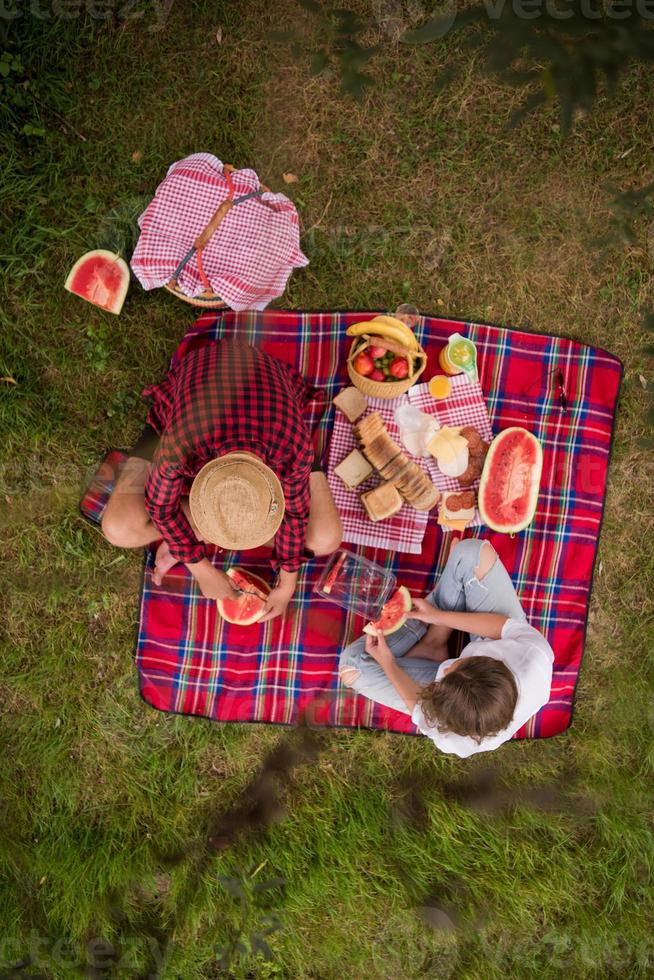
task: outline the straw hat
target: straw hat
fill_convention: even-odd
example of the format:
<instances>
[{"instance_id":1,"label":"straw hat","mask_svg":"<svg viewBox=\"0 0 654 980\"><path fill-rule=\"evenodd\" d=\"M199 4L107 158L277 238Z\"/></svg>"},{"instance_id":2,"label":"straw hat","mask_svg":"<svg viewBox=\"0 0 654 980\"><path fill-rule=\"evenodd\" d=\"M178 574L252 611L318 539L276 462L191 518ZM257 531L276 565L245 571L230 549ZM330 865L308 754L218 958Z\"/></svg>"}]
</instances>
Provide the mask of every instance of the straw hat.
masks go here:
<instances>
[{"instance_id":1,"label":"straw hat","mask_svg":"<svg viewBox=\"0 0 654 980\"><path fill-rule=\"evenodd\" d=\"M281 483L273 471L256 456L247 452L232 452L205 464L196 476L191 487L189 498L191 517L202 538L227 550L245 550L263 545L274 536L283 519L285 504Z\"/></svg>"}]
</instances>

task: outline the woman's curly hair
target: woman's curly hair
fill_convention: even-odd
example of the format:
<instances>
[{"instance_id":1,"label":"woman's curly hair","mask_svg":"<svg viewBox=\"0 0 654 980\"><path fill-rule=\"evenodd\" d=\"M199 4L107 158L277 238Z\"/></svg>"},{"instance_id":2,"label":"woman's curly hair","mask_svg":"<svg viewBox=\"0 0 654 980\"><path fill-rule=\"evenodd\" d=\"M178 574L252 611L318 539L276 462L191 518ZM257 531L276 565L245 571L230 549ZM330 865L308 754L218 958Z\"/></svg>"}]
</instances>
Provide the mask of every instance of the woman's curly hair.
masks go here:
<instances>
[{"instance_id":1,"label":"woman's curly hair","mask_svg":"<svg viewBox=\"0 0 654 980\"><path fill-rule=\"evenodd\" d=\"M503 662L487 656L473 656L464 658L440 680L427 685L420 693L419 702L428 724L437 726L441 732L450 732L464 736L469 736L479 742L484 738L494 736L507 727L513 718L518 696L517 684L513 673Z\"/></svg>"}]
</instances>

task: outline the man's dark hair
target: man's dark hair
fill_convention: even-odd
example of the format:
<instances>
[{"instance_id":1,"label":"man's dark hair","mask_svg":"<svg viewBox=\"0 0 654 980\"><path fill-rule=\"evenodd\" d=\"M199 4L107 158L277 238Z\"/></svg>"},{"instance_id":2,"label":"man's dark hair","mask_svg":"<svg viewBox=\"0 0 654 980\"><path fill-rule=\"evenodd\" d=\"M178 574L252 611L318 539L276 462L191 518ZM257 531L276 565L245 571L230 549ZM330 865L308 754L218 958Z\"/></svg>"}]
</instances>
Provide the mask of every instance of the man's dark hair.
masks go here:
<instances>
[{"instance_id":1,"label":"man's dark hair","mask_svg":"<svg viewBox=\"0 0 654 980\"><path fill-rule=\"evenodd\" d=\"M503 662L486 656L465 657L440 680L427 685L420 693L419 702L428 724L437 725L440 731L471 737L478 741L496 734L506 728L512 720L517 701L518 691L514 675Z\"/></svg>"}]
</instances>

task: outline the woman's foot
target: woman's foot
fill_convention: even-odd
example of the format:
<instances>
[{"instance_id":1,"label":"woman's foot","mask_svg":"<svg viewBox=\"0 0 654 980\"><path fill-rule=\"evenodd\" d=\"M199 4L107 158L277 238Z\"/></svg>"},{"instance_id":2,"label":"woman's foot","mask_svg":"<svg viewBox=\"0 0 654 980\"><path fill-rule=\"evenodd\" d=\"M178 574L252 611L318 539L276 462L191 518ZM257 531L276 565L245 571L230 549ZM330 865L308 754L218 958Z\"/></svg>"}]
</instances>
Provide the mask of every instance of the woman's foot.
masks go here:
<instances>
[{"instance_id":1,"label":"woman's foot","mask_svg":"<svg viewBox=\"0 0 654 980\"><path fill-rule=\"evenodd\" d=\"M425 660L430 660L436 663L441 663L449 658L448 645L436 644L424 638L416 643L404 656L406 658L417 658Z\"/></svg>"}]
</instances>

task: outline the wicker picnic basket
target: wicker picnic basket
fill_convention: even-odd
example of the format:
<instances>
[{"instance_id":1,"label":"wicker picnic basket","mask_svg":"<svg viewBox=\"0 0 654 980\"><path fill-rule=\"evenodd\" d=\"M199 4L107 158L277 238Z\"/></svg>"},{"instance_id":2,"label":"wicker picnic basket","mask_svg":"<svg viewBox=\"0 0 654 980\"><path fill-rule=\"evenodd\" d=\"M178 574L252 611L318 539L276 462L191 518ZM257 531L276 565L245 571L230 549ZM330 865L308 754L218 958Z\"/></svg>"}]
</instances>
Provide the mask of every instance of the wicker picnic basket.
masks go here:
<instances>
[{"instance_id":1,"label":"wicker picnic basket","mask_svg":"<svg viewBox=\"0 0 654 980\"><path fill-rule=\"evenodd\" d=\"M207 245L223 220L232 207L251 197L258 197L265 192L269 192L269 188L260 182L260 190L234 198L234 188L231 176L235 169L233 165L223 164L223 170L228 186L228 198L221 203L206 226L196 239L192 247L180 263L171 279L165 284L165 288L180 300L196 307L217 309L225 309L229 306L213 291L205 274L202 262L202 251ZM197 295L192 297L185 294L179 287L177 279L184 267L195 254L199 274L205 286L204 290Z\"/></svg>"},{"instance_id":2,"label":"wicker picnic basket","mask_svg":"<svg viewBox=\"0 0 654 980\"><path fill-rule=\"evenodd\" d=\"M354 339L347 358L347 371L352 384L366 396L375 398L392 399L406 393L419 378L426 368L427 356L421 346L418 351L410 353L410 369L409 374L406 378L393 382L386 381L382 382L371 380L367 377L361 375L354 369L353 362L356 356L366 350L371 343L371 335L364 334Z\"/></svg>"},{"instance_id":3,"label":"wicker picnic basket","mask_svg":"<svg viewBox=\"0 0 654 980\"><path fill-rule=\"evenodd\" d=\"M227 309L227 304L221 300L219 296L209 289L193 297L184 294L173 279L163 286L175 296L182 301L193 306L201 308L222 309Z\"/></svg>"},{"instance_id":4,"label":"wicker picnic basket","mask_svg":"<svg viewBox=\"0 0 654 980\"><path fill-rule=\"evenodd\" d=\"M191 306L198 306L214 310L227 310L227 303L223 303L219 295L213 292L209 289L204 289L196 296L188 296L182 292L174 279L164 284L164 289L166 289L184 303L190 303Z\"/></svg>"}]
</instances>

